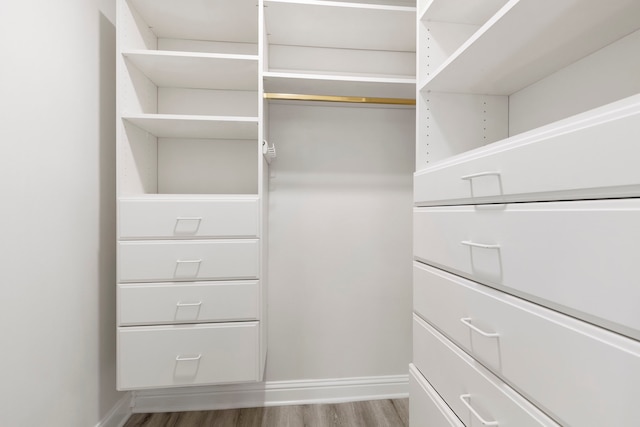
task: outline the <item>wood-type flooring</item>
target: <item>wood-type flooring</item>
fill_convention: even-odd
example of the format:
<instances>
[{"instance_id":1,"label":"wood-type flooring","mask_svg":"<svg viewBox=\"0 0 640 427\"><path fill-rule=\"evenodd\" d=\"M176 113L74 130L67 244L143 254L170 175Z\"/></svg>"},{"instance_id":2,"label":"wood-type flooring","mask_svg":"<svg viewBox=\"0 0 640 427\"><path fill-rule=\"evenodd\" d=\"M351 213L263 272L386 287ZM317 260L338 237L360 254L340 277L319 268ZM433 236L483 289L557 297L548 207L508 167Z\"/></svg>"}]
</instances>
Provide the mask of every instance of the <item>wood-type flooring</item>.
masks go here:
<instances>
[{"instance_id":1,"label":"wood-type flooring","mask_svg":"<svg viewBox=\"0 0 640 427\"><path fill-rule=\"evenodd\" d=\"M133 414L123 427L313 427L409 427L408 404L408 399L380 400L331 404L302 405L252 408L208 411L179 412L144 414Z\"/></svg>"}]
</instances>

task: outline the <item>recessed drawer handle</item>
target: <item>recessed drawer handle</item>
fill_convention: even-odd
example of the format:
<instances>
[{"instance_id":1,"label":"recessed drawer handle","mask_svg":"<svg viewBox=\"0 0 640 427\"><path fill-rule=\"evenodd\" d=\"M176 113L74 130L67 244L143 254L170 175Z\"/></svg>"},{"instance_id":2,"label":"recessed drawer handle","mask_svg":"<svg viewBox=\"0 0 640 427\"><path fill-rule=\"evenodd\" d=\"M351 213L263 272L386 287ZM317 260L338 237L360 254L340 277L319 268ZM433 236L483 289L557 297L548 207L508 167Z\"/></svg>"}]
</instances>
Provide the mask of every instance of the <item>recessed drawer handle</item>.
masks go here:
<instances>
[{"instance_id":1,"label":"recessed drawer handle","mask_svg":"<svg viewBox=\"0 0 640 427\"><path fill-rule=\"evenodd\" d=\"M178 217L177 216L176 221L200 221L204 218L200 217Z\"/></svg>"},{"instance_id":2,"label":"recessed drawer handle","mask_svg":"<svg viewBox=\"0 0 640 427\"><path fill-rule=\"evenodd\" d=\"M472 395L468 394L462 394L464 395L460 395L460 399L463 403L476 418L480 421L482 425L489 426L497 426L500 424L496 421L488 421L484 420L470 404L468 401Z\"/></svg>"},{"instance_id":3,"label":"recessed drawer handle","mask_svg":"<svg viewBox=\"0 0 640 427\"><path fill-rule=\"evenodd\" d=\"M490 333L483 331L471 323L472 318L461 318L460 321L464 324L471 329L484 336L492 338L499 337L499 333Z\"/></svg>"},{"instance_id":4,"label":"recessed drawer handle","mask_svg":"<svg viewBox=\"0 0 640 427\"><path fill-rule=\"evenodd\" d=\"M184 357L179 355L176 357L176 361L196 361L200 360L202 355L200 354L197 355L199 356L191 357Z\"/></svg>"},{"instance_id":5,"label":"recessed drawer handle","mask_svg":"<svg viewBox=\"0 0 640 427\"><path fill-rule=\"evenodd\" d=\"M464 245L472 247L482 248L487 249L500 249L500 245L496 244L482 244L469 241L461 241L461 244Z\"/></svg>"},{"instance_id":6,"label":"recessed drawer handle","mask_svg":"<svg viewBox=\"0 0 640 427\"><path fill-rule=\"evenodd\" d=\"M466 175L461 177L462 180L468 180L479 177L486 176L490 176L495 175L500 176L500 172L498 171L484 171L486 172L482 172Z\"/></svg>"},{"instance_id":7,"label":"recessed drawer handle","mask_svg":"<svg viewBox=\"0 0 640 427\"><path fill-rule=\"evenodd\" d=\"M202 301L200 301L196 303L185 303L179 302L176 304L178 308L179 307L185 307L200 306L202 305Z\"/></svg>"},{"instance_id":8,"label":"recessed drawer handle","mask_svg":"<svg viewBox=\"0 0 640 427\"><path fill-rule=\"evenodd\" d=\"M198 263L198 264L202 262L202 259L198 259L196 260L176 260L176 263L180 264L183 263Z\"/></svg>"}]
</instances>

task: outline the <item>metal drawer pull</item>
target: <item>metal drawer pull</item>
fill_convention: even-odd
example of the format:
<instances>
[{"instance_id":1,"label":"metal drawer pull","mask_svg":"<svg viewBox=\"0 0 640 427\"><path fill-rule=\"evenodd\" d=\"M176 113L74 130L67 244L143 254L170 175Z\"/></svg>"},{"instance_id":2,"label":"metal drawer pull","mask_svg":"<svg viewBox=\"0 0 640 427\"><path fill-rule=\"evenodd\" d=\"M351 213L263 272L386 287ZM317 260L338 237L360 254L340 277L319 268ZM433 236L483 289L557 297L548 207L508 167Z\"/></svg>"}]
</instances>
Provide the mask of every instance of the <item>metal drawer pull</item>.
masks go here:
<instances>
[{"instance_id":1,"label":"metal drawer pull","mask_svg":"<svg viewBox=\"0 0 640 427\"><path fill-rule=\"evenodd\" d=\"M197 354L199 355L195 357L183 357L179 355L176 357L176 361L196 361L200 360L202 355L201 354Z\"/></svg>"},{"instance_id":2,"label":"metal drawer pull","mask_svg":"<svg viewBox=\"0 0 640 427\"><path fill-rule=\"evenodd\" d=\"M460 395L460 399L463 403L476 418L480 421L482 425L489 426L497 426L500 424L496 421L488 421L484 420L470 404L467 399L470 399L471 395L469 394L462 394L464 395Z\"/></svg>"},{"instance_id":3,"label":"metal drawer pull","mask_svg":"<svg viewBox=\"0 0 640 427\"><path fill-rule=\"evenodd\" d=\"M180 264L181 263L198 263L198 264L202 262L202 259L198 259L196 260L176 260L176 263Z\"/></svg>"},{"instance_id":4,"label":"metal drawer pull","mask_svg":"<svg viewBox=\"0 0 640 427\"><path fill-rule=\"evenodd\" d=\"M176 221L200 221L204 218L200 217L178 217L177 216Z\"/></svg>"},{"instance_id":5,"label":"metal drawer pull","mask_svg":"<svg viewBox=\"0 0 640 427\"><path fill-rule=\"evenodd\" d=\"M499 337L499 333L488 333L484 331L475 326L471 323L472 318L461 318L460 321L468 327L473 330L482 335L486 337L494 338Z\"/></svg>"},{"instance_id":6,"label":"metal drawer pull","mask_svg":"<svg viewBox=\"0 0 640 427\"><path fill-rule=\"evenodd\" d=\"M185 307L200 306L202 305L202 301L200 301L196 303L185 303L179 302L176 304L178 308L179 307Z\"/></svg>"},{"instance_id":7,"label":"metal drawer pull","mask_svg":"<svg viewBox=\"0 0 640 427\"><path fill-rule=\"evenodd\" d=\"M482 244L469 241L461 241L461 244L464 245L472 247L482 248L487 249L500 249L500 245L496 244Z\"/></svg>"},{"instance_id":8,"label":"metal drawer pull","mask_svg":"<svg viewBox=\"0 0 640 427\"><path fill-rule=\"evenodd\" d=\"M462 180L468 180L479 177L486 176L490 176L495 175L500 176L500 172L498 171L488 171L484 172L481 172L473 174L466 175L461 177Z\"/></svg>"}]
</instances>

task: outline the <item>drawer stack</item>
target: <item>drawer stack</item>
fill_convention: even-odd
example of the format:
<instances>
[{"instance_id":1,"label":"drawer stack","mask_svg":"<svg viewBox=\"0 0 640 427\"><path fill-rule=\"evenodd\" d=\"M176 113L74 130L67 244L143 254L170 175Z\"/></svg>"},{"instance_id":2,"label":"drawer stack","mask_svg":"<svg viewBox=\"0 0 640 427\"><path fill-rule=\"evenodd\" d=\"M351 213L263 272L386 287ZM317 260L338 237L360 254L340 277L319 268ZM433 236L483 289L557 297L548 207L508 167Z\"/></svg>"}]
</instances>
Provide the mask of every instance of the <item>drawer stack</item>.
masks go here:
<instances>
[{"instance_id":1,"label":"drawer stack","mask_svg":"<svg viewBox=\"0 0 640 427\"><path fill-rule=\"evenodd\" d=\"M253 381L259 380L260 363L261 291L260 287L259 202L255 196L215 196L151 197L123 198L119 200L118 285L118 383L121 390L131 389Z\"/></svg>"},{"instance_id":2,"label":"drawer stack","mask_svg":"<svg viewBox=\"0 0 640 427\"><path fill-rule=\"evenodd\" d=\"M640 238L640 143L640 85L619 73L624 69L640 70L640 62L627 63L630 52L640 48L640 3L615 0L606 3L589 0L559 2L531 0L483 1L468 5L456 1L434 0L420 2L418 23L419 86L417 112L417 171L414 177L414 213L413 362L410 368L410 421L412 427L468 426L638 426L635 407L640 395L640 281L637 270Z\"/></svg>"}]
</instances>

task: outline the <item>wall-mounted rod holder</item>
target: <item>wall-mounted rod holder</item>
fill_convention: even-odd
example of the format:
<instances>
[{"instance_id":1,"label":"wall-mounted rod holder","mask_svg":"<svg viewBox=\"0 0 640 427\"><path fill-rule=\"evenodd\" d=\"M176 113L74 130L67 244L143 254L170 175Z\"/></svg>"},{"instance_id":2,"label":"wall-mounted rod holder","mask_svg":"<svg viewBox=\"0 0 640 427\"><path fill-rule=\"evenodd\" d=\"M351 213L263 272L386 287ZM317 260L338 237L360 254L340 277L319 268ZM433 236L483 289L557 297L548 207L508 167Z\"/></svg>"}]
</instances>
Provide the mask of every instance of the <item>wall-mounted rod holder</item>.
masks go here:
<instances>
[{"instance_id":1,"label":"wall-mounted rod holder","mask_svg":"<svg viewBox=\"0 0 640 427\"><path fill-rule=\"evenodd\" d=\"M270 164L272 160L276 158L277 157L275 145L271 145L270 147L269 143L265 140L263 140L262 149L263 147L263 154L268 163Z\"/></svg>"}]
</instances>

